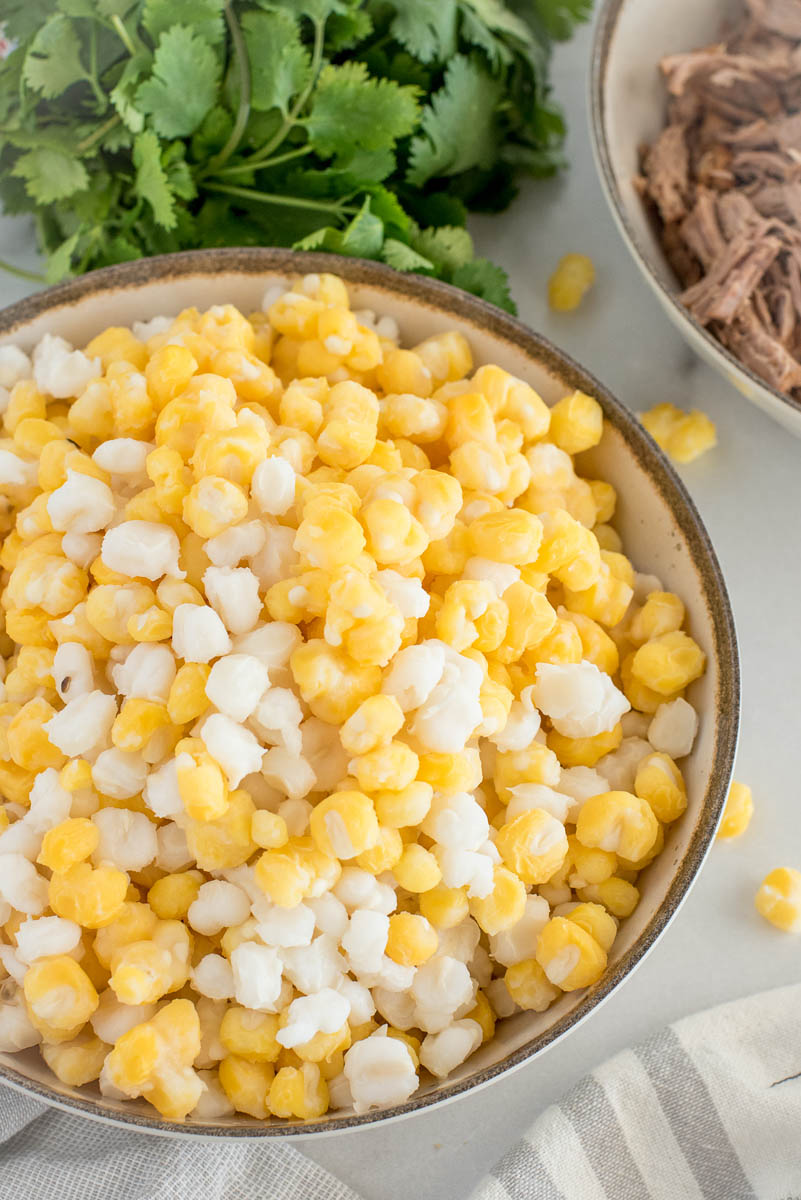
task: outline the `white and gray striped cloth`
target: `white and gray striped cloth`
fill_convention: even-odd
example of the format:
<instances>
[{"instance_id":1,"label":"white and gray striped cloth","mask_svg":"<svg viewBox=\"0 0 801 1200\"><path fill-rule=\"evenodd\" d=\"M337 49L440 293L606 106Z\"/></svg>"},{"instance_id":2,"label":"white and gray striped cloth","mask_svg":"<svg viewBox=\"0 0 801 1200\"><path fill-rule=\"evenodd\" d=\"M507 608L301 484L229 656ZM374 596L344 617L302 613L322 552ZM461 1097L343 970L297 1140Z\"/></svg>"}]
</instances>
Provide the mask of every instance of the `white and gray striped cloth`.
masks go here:
<instances>
[{"instance_id":1,"label":"white and gray striped cloth","mask_svg":"<svg viewBox=\"0 0 801 1200\"><path fill-rule=\"evenodd\" d=\"M801 1200L801 1078L791 1078L801 1071L801 985L756 995L688 1018L611 1059L569 1091L559 1104L548 1109L472 1193L471 1200ZM352 1190L286 1144L244 1142L204 1146L189 1140L155 1138L75 1118L4 1089L0 1098L0 1200L192 1200L360 1200Z\"/></svg>"}]
</instances>

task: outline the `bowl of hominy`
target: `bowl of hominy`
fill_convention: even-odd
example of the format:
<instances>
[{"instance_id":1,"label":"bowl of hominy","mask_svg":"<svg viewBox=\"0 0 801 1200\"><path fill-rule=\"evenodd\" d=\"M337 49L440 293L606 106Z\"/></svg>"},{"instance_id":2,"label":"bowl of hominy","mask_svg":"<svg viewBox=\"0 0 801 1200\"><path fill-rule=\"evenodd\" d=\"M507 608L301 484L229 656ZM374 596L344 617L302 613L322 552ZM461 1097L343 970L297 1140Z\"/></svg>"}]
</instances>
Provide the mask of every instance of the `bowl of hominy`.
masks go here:
<instances>
[{"instance_id":1,"label":"bowl of hominy","mask_svg":"<svg viewBox=\"0 0 801 1200\"><path fill-rule=\"evenodd\" d=\"M0 1081L55 1105L156 1133L248 1137L337 1132L411 1114L489 1083L562 1039L620 986L656 942L686 896L713 839L731 777L740 709L736 637L723 578L700 517L668 462L633 416L581 367L512 317L447 285L364 261L278 250L230 249L171 255L103 270L36 295L0 313L3 683L0 717Z\"/></svg>"}]
</instances>

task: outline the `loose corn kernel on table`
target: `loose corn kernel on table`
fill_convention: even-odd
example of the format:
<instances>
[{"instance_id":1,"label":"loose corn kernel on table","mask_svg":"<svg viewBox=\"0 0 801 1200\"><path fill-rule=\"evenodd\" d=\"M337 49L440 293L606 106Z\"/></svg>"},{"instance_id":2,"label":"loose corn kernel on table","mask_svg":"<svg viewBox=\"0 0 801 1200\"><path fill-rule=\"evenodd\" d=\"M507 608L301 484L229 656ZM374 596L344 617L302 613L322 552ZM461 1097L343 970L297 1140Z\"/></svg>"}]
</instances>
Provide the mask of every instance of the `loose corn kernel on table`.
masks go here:
<instances>
[{"instance_id":1,"label":"loose corn kernel on table","mask_svg":"<svg viewBox=\"0 0 801 1200\"><path fill-rule=\"evenodd\" d=\"M719 448L681 472L706 521L722 561L738 621L744 675L743 732L736 775L754 788L755 816L744 839L716 845L689 900L655 952L608 1005L541 1059L484 1091L402 1123L323 1141L299 1142L299 1147L371 1200L399 1200L413 1190L424 1200L454 1200L466 1196L474 1182L550 1101L594 1065L644 1034L686 1013L763 988L797 980L797 942L768 926L754 911L754 891L769 870L780 865L801 865L801 828L796 815L797 770L794 687L801 663L796 627L797 597L801 589L794 516L798 508L800 443L788 437L693 357L665 320L624 251L601 198L589 153L582 94L590 34L586 30L557 59L557 85L571 124L570 177L525 188L509 215L473 225L482 250L508 265L522 317L580 359L636 410L669 401L706 410L718 424ZM547 280L559 256L581 250L594 259L598 280L577 314L551 314L546 305ZM165 922L197 900L194 879L187 878L179 891L150 898L156 915ZM191 721L197 691L205 687L205 672L196 672L175 690L173 720ZM10 220L0 222L0 255L19 258L26 231ZM55 864L63 854L85 857L81 840L98 836L78 821L67 844L46 847ZM257 1048L270 1031L230 1029L230 1037ZM4 278L0 298L7 304L25 293L25 286ZM265 818L258 842L268 848L276 834Z\"/></svg>"}]
</instances>

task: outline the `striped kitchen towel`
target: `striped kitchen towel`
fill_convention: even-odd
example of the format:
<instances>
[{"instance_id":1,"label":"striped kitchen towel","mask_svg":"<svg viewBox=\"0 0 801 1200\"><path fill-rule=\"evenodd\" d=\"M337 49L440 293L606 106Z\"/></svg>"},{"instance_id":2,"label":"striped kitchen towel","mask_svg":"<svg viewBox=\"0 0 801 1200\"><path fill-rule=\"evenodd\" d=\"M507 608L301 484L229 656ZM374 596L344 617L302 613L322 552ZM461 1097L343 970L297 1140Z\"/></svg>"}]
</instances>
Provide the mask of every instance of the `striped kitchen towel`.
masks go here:
<instances>
[{"instance_id":1,"label":"striped kitchen towel","mask_svg":"<svg viewBox=\"0 0 801 1200\"><path fill-rule=\"evenodd\" d=\"M520 1142L512 1147L472 1195L477 1200L801 1200L801 986L795 985L759 994L690 1016L609 1060L573 1087L558 1104L547 1109Z\"/></svg>"},{"instance_id":2,"label":"striped kitchen towel","mask_svg":"<svg viewBox=\"0 0 801 1200\"><path fill-rule=\"evenodd\" d=\"M685 1019L605 1063L535 1121L526 1137L511 1149L473 1193L472 1200L801 1200L801 1075L801 1009L801 985L753 996ZM356 1193L288 1144L228 1141L199 1144L187 1139L154 1137L68 1115L5 1088L0 1093L0 1200L297 1200L360 1200ZM436 1200L465 1200L439 1191Z\"/></svg>"}]
</instances>

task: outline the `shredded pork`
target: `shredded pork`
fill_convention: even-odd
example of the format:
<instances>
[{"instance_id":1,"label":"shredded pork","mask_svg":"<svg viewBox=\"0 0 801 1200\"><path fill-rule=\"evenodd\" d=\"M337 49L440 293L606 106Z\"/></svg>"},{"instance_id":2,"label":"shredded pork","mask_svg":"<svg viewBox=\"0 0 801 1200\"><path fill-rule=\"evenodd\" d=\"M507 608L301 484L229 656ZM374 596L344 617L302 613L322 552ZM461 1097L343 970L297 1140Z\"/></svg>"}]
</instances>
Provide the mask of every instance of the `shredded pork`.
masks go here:
<instances>
[{"instance_id":1,"label":"shredded pork","mask_svg":"<svg viewBox=\"0 0 801 1200\"><path fill-rule=\"evenodd\" d=\"M740 19L717 44L664 58L661 65L668 95L666 128L643 154L639 187L659 224L664 250L683 288L681 299L691 313L752 370L778 390L801 397L801 0L746 0Z\"/></svg>"}]
</instances>

